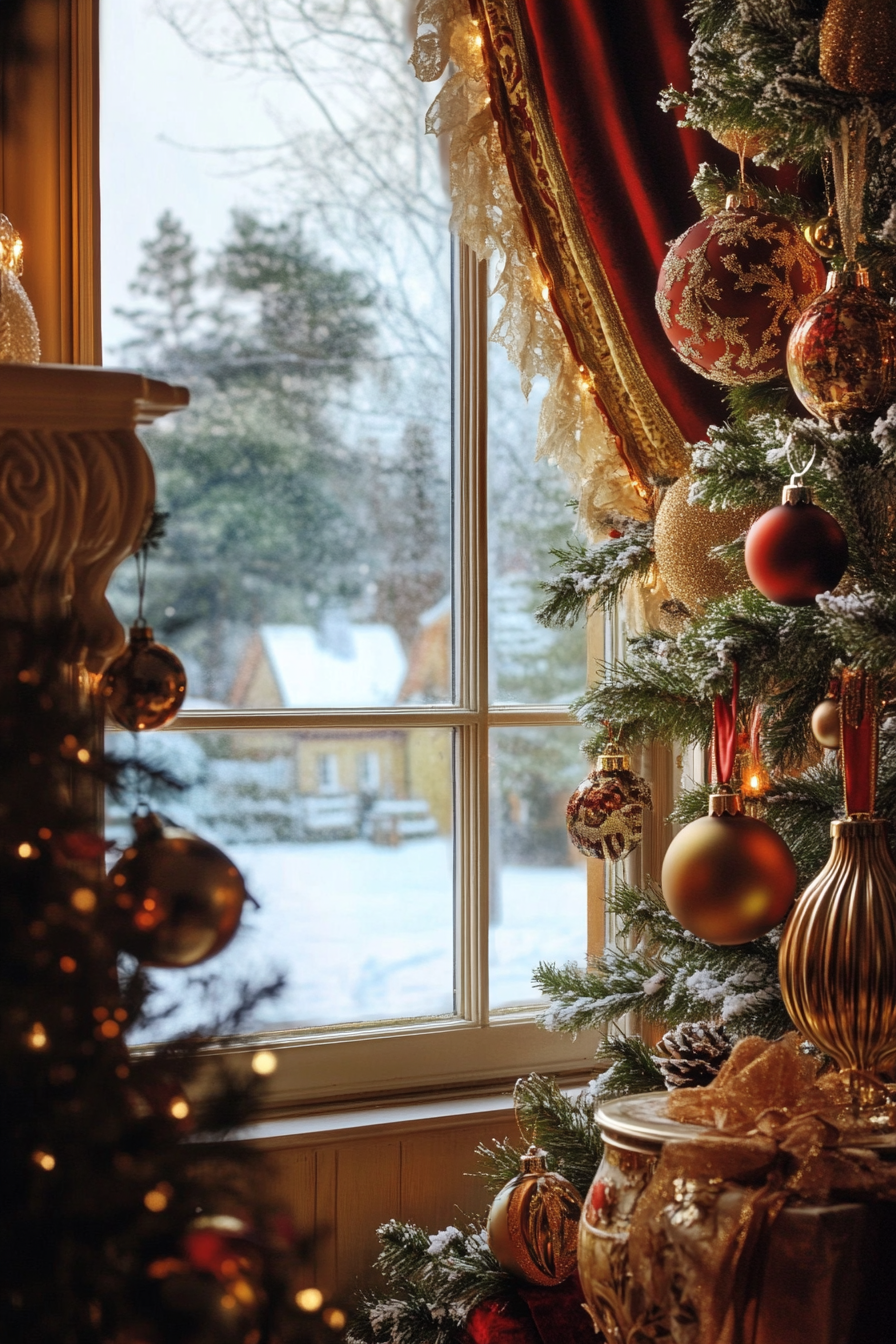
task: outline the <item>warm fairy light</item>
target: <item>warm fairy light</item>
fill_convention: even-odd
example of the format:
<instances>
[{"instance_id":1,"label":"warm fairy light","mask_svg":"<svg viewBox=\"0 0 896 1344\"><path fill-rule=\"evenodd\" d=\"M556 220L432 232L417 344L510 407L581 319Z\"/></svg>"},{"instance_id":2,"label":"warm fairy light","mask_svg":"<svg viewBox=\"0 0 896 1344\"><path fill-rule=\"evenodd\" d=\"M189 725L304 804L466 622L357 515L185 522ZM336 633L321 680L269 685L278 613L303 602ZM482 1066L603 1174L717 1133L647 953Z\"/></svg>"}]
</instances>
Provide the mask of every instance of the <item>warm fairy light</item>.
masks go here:
<instances>
[{"instance_id":1,"label":"warm fairy light","mask_svg":"<svg viewBox=\"0 0 896 1344\"><path fill-rule=\"evenodd\" d=\"M253 1305L256 1299L256 1295L250 1283L246 1279L238 1278L230 1285L231 1291L238 1301L245 1306Z\"/></svg>"},{"instance_id":2,"label":"warm fairy light","mask_svg":"<svg viewBox=\"0 0 896 1344\"><path fill-rule=\"evenodd\" d=\"M113 880L113 884L120 887L126 885L127 879L124 874L114 874Z\"/></svg>"},{"instance_id":3,"label":"warm fairy light","mask_svg":"<svg viewBox=\"0 0 896 1344\"><path fill-rule=\"evenodd\" d=\"M549 289L546 285L542 287L541 293L542 297L546 302L549 298Z\"/></svg>"},{"instance_id":4,"label":"warm fairy light","mask_svg":"<svg viewBox=\"0 0 896 1344\"><path fill-rule=\"evenodd\" d=\"M108 1009L102 1006L97 1006L92 1011L92 1015L96 1021L101 1022L110 1016Z\"/></svg>"},{"instance_id":5,"label":"warm fairy light","mask_svg":"<svg viewBox=\"0 0 896 1344\"><path fill-rule=\"evenodd\" d=\"M343 1329L347 1321L346 1313L339 1308L333 1307L323 1313L323 1319L326 1325L334 1330L339 1330Z\"/></svg>"},{"instance_id":6,"label":"warm fairy light","mask_svg":"<svg viewBox=\"0 0 896 1344\"><path fill-rule=\"evenodd\" d=\"M174 1119L181 1120L186 1118L190 1112L190 1106L184 1097L177 1097L170 1103L169 1112Z\"/></svg>"},{"instance_id":7,"label":"warm fairy light","mask_svg":"<svg viewBox=\"0 0 896 1344\"><path fill-rule=\"evenodd\" d=\"M44 1171L52 1171L56 1165L56 1160L53 1155L41 1150L36 1150L32 1155L32 1161Z\"/></svg>"},{"instance_id":8,"label":"warm fairy light","mask_svg":"<svg viewBox=\"0 0 896 1344\"><path fill-rule=\"evenodd\" d=\"M77 751L76 756L79 762L86 763L91 759L90 753L86 748L82 748Z\"/></svg>"},{"instance_id":9,"label":"warm fairy light","mask_svg":"<svg viewBox=\"0 0 896 1344\"><path fill-rule=\"evenodd\" d=\"M39 838L46 841L52 837L52 831L46 827L41 827L38 832Z\"/></svg>"},{"instance_id":10,"label":"warm fairy light","mask_svg":"<svg viewBox=\"0 0 896 1344\"><path fill-rule=\"evenodd\" d=\"M130 1073L130 1069L128 1065L124 1064L119 1064L115 1069L116 1076L122 1080L127 1078Z\"/></svg>"},{"instance_id":11,"label":"warm fairy light","mask_svg":"<svg viewBox=\"0 0 896 1344\"><path fill-rule=\"evenodd\" d=\"M266 1076L275 1073L277 1066L277 1057L271 1050L262 1050L255 1053L252 1059L251 1066L254 1072L262 1076Z\"/></svg>"},{"instance_id":12,"label":"warm fairy light","mask_svg":"<svg viewBox=\"0 0 896 1344\"><path fill-rule=\"evenodd\" d=\"M164 1189L158 1187L149 1191L145 1194L143 1202L146 1208L152 1212L162 1212L167 1208L169 1201L169 1197Z\"/></svg>"},{"instance_id":13,"label":"warm fairy light","mask_svg":"<svg viewBox=\"0 0 896 1344\"><path fill-rule=\"evenodd\" d=\"M107 1039L113 1039L119 1035L121 1029L118 1023L111 1019L108 1019L101 1024L97 1030L100 1035Z\"/></svg>"},{"instance_id":14,"label":"warm fairy light","mask_svg":"<svg viewBox=\"0 0 896 1344\"><path fill-rule=\"evenodd\" d=\"M28 842L23 842L18 847L17 852L20 858L31 858L35 853L34 849Z\"/></svg>"},{"instance_id":15,"label":"warm fairy light","mask_svg":"<svg viewBox=\"0 0 896 1344\"><path fill-rule=\"evenodd\" d=\"M753 790L758 789L760 784L759 775L753 774L750 778L750 785Z\"/></svg>"},{"instance_id":16,"label":"warm fairy light","mask_svg":"<svg viewBox=\"0 0 896 1344\"><path fill-rule=\"evenodd\" d=\"M475 43L477 47L482 47L483 43L483 39L482 36L477 34L475 39Z\"/></svg>"},{"instance_id":17,"label":"warm fairy light","mask_svg":"<svg viewBox=\"0 0 896 1344\"><path fill-rule=\"evenodd\" d=\"M44 1049L48 1043L48 1038L44 1026L39 1022L35 1022L30 1031L26 1034L25 1039L26 1043L30 1049L37 1050Z\"/></svg>"},{"instance_id":18,"label":"warm fairy light","mask_svg":"<svg viewBox=\"0 0 896 1344\"><path fill-rule=\"evenodd\" d=\"M122 1007L114 1009L113 1016L117 1022L124 1023L128 1017L128 1013L126 1009Z\"/></svg>"},{"instance_id":19,"label":"warm fairy light","mask_svg":"<svg viewBox=\"0 0 896 1344\"><path fill-rule=\"evenodd\" d=\"M317 1311L322 1306L324 1299L323 1293L317 1288L312 1287L301 1290L295 1294L295 1299L296 1305L303 1311L311 1313Z\"/></svg>"},{"instance_id":20,"label":"warm fairy light","mask_svg":"<svg viewBox=\"0 0 896 1344\"><path fill-rule=\"evenodd\" d=\"M70 902L73 908L80 913L85 914L93 912L96 907L97 899L95 892L89 888L85 887L79 887L73 892L70 898Z\"/></svg>"},{"instance_id":21,"label":"warm fairy light","mask_svg":"<svg viewBox=\"0 0 896 1344\"><path fill-rule=\"evenodd\" d=\"M75 959L70 956L65 955L60 958L59 965L62 971L69 974L74 972L77 967L77 963Z\"/></svg>"},{"instance_id":22,"label":"warm fairy light","mask_svg":"<svg viewBox=\"0 0 896 1344\"><path fill-rule=\"evenodd\" d=\"M237 1304L236 1299L231 1293L225 1293L220 1300L220 1303L223 1308L227 1310L231 1310L235 1308Z\"/></svg>"}]
</instances>

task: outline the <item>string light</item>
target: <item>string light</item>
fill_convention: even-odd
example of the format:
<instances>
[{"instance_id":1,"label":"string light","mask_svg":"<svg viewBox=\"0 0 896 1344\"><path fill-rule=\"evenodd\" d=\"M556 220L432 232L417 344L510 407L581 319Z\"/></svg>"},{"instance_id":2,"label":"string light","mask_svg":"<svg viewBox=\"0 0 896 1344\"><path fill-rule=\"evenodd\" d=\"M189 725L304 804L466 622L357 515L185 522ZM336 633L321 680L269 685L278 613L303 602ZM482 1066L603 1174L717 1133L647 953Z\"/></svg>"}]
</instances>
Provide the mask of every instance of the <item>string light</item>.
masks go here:
<instances>
[{"instance_id":1,"label":"string light","mask_svg":"<svg viewBox=\"0 0 896 1344\"><path fill-rule=\"evenodd\" d=\"M317 1288L312 1287L301 1290L295 1294L295 1299L296 1305L303 1311L311 1313L316 1312L322 1306L324 1299L323 1293Z\"/></svg>"},{"instance_id":2,"label":"string light","mask_svg":"<svg viewBox=\"0 0 896 1344\"><path fill-rule=\"evenodd\" d=\"M253 1071L262 1076L267 1076L276 1072L278 1060L275 1054L269 1050L262 1050L255 1053L252 1059L251 1066Z\"/></svg>"},{"instance_id":3,"label":"string light","mask_svg":"<svg viewBox=\"0 0 896 1344\"><path fill-rule=\"evenodd\" d=\"M56 1165L56 1158L51 1154L41 1150L36 1150L32 1155L32 1161L43 1170L48 1172L53 1170Z\"/></svg>"},{"instance_id":4,"label":"string light","mask_svg":"<svg viewBox=\"0 0 896 1344\"><path fill-rule=\"evenodd\" d=\"M152 1212L162 1212L167 1208L172 1191L170 1186L161 1183L160 1185L146 1193L143 1201L146 1208Z\"/></svg>"},{"instance_id":5,"label":"string light","mask_svg":"<svg viewBox=\"0 0 896 1344\"><path fill-rule=\"evenodd\" d=\"M59 963L60 969L65 973L73 973L77 967L77 963L75 959L67 955L61 957Z\"/></svg>"},{"instance_id":6,"label":"string light","mask_svg":"<svg viewBox=\"0 0 896 1344\"><path fill-rule=\"evenodd\" d=\"M39 1022L35 1022L30 1031L26 1034L25 1041L29 1048L35 1050L43 1050L48 1044L48 1038L44 1026Z\"/></svg>"},{"instance_id":7,"label":"string light","mask_svg":"<svg viewBox=\"0 0 896 1344\"><path fill-rule=\"evenodd\" d=\"M343 1329L347 1321L346 1313L340 1309L333 1307L326 1310L323 1314L323 1319L327 1326L334 1330L339 1330Z\"/></svg>"},{"instance_id":8,"label":"string light","mask_svg":"<svg viewBox=\"0 0 896 1344\"><path fill-rule=\"evenodd\" d=\"M186 1118L190 1113L190 1106L186 1099L182 1097L177 1097L170 1102L169 1111L174 1119L181 1120Z\"/></svg>"},{"instance_id":9,"label":"string light","mask_svg":"<svg viewBox=\"0 0 896 1344\"><path fill-rule=\"evenodd\" d=\"M25 859L37 856L37 851L29 842L24 842L19 845L17 850L18 856Z\"/></svg>"},{"instance_id":10,"label":"string light","mask_svg":"<svg viewBox=\"0 0 896 1344\"><path fill-rule=\"evenodd\" d=\"M81 887L73 891L70 898L70 902L73 908L80 913L85 914L89 914L95 910L97 902L97 898L94 891L86 887Z\"/></svg>"}]
</instances>

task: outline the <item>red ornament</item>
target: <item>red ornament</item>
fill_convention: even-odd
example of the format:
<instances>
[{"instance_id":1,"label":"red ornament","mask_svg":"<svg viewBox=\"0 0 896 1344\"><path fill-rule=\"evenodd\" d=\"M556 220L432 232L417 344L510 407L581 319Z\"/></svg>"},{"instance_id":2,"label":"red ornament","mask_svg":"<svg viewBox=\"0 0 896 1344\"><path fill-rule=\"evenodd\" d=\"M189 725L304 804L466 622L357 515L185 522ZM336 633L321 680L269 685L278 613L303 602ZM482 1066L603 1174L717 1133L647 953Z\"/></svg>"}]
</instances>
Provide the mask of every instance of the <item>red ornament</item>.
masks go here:
<instances>
[{"instance_id":1,"label":"red ornament","mask_svg":"<svg viewBox=\"0 0 896 1344\"><path fill-rule=\"evenodd\" d=\"M758 210L753 192L729 196L725 211L700 220L671 244L659 276L656 305L666 333L683 362L700 374L727 386L765 381L784 372L786 343L791 326L824 283L825 266L795 225L780 217Z\"/></svg>"},{"instance_id":2,"label":"red ornament","mask_svg":"<svg viewBox=\"0 0 896 1344\"><path fill-rule=\"evenodd\" d=\"M849 561L848 543L842 528L833 516L812 502L810 491L794 481L784 487L781 505L769 510L753 523L746 539L744 556L747 572L752 583L764 596L774 603L791 606L812 605L817 594L833 589L841 579Z\"/></svg>"},{"instance_id":3,"label":"red ornament","mask_svg":"<svg viewBox=\"0 0 896 1344\"><path fill-rule=\"evenodd\" d=\"M810 413L839 429L862 428L896 399L896 316L887 303L870 289L868 271L858 269L829 274L826 290L807 307L792 329L787 348L787 371L796 394Z\"/></svg>"}]
</instances>

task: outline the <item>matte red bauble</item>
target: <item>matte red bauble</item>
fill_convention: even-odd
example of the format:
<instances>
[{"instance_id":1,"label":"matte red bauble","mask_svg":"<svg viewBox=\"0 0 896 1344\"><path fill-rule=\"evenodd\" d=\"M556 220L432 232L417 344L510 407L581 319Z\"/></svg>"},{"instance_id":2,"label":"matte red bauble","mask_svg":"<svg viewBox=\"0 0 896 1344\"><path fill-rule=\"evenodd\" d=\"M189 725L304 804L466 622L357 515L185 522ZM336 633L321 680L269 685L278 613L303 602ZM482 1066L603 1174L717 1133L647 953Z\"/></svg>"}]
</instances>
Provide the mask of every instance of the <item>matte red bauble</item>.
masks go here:
<instances>
[{"instance_id":1,"label":"matte red bauble","mask_svg":"<svg viewBox=\"0 0 896 1344\"><path fill-rule=\"evenodd\" d=\"M656 304L665 331L681 359L696 372L727 386L765 381L784 372L786 344L790 328L808 302L823 288L825 273L823 263L793 223L756 208L756 196L748 193L730 197L724 211L700 220L671 244L659 276Z\"/></svg>"},{"instance_id":2,"label":"matte red bauble","mask_svg":"<svg viewBox=\"0 0 896 1344\"><path fill-rule=\"evenodd\" d=\"M817 742L822 746L829 749L840 749L840 710L839 701L831 697L827 697L817 705L811 716L811 730Z\"/></svg>"},{"instance_id":3,"label":"matte red bauble","mask_svg":"<svg viewBox=\"0 0 896 1344\"><path fill-rule=\"evenodd\" d=\"M166 968L191 967L214 956L228 944L238 928L247 892L240 872L220 849L189 831L173 825L154 813L134 818L135 839L109 874L108 883L120 919L117 931L121 947L146 965Z\"/></svg>"},{"instance_id":4,"label":"matte red bauble","mask_svg":"<svg viewBox=\"0 0 896 1344\"><path fill-rule=\"evenodd\" d=\"M840 429L863 428L896 399L896 315L884 299L870 290L868 272L860 269L829 274L826 290L807 307L792 329L787 348L787 371L794 390L804 406L813 415Z\"/></svg>"},{"instance_id":5,"label":"matte red bauble","mask_svg":"<svg viewBox=\"0 0 896 1344\"><path fill-rule=\"evenodd\" d=\"M833 589L841 579L849 561L848 543L843 530L831 514L811 502L810 492L803 486L792 484L784 487L782 504L768 511L753 523L746 539L744 556L747 572L752 583L764 596L774 603L791 606L812 605L817 594Z\"/></svg>"},{"instance_id":6,"label":"matte red bauble","mask_svg":"<svg viewBox=\"0 0 896 1344\"><path fill-rule=\"evenodd\" d=\"M104 700L110 717L121 727L133 732L145 731L160 728L175 718L185 698L187 686L184 668L177 656L168 648L154 641L152 627L136 624L131 627L129 645L104 673L100 685L100 694Z\"/></svg>"},{"instance_id":7,"label":"matte red bauble","mask_svg":"<svg viewBox=\"0 0 896 1344\"><path fill-rule=\"evenodd\" d=\"M666 853L662 870L662 890L669 909L685 929L708 942L725 946L743 944L766 934L785 917L796 895L797 873L793 857L781 837L762 820L744 815L739 795L724 791L710 795L710 814L689 824L674 838Z\"/></svg>"}]
</instances>

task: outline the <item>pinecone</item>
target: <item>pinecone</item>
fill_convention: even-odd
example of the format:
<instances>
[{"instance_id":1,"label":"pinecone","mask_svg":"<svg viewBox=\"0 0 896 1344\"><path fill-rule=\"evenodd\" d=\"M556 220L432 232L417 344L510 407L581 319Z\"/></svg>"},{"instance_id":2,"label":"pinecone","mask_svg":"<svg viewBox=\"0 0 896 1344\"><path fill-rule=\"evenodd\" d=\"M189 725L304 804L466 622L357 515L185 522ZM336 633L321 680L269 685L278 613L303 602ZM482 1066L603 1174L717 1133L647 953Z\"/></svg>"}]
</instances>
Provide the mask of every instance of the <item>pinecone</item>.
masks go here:
<instances>
[{"instance_id":1,"label":"pinecone","mask_svg":"<svg viewBox=\"0 0 896 1344\"><path fill-rule=\"evenodd\" d=\"M733 1042L723 1026L707 1022L683 1024L667 1032L656 1045L655 1061L663 1076L666 1087L670 1091L678 1088L705 1086L712 1082L731 1053Z\"/></svg>"}]
</instances>

